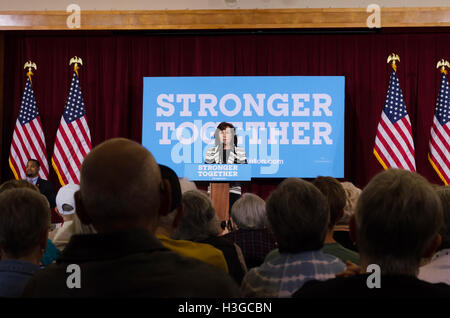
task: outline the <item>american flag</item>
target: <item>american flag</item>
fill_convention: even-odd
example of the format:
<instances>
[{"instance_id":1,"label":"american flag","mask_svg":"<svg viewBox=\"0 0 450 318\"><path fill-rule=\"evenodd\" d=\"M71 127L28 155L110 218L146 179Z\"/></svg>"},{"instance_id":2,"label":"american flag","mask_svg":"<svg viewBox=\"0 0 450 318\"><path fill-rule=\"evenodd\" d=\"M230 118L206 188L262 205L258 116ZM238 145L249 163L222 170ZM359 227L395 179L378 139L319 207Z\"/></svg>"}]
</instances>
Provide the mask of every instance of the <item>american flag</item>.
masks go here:
<instances>
[{"instance_id":1,"label":"american flag","mask_svg":"<svg viewBox=\"0 0 450 318\"><path fill-rule=\"evenodd\" d=\"M429 161L446 186L450 183L450 121L450 107L449 84L444 72L442 74L441 85L439 95L437 99L431 132L431 135L429 145Z\"/></svg>"},{"instance_id":2,"label":"american flag","mask_svg":"<svg viewBox=\"0 0 450 318\"><path fill-rule=\"evenodd\" d=\"M39 161L41 167L39 173L39 177L43 179L48 179L49 173L49 168L47 159L46 144L39 113L35 99L33 90L30 78L28 78L25 87L20 108L13 135L10 151L9 163L14 175L16 179L26 179L26 166L29 159L35 159Z\"/></svg>"},{"instance_id":3,"label":"american flag","mask_svg":"<svg viewBox=\"0 0 450 318\"><path fill-rule=\"evenodd\" d=\"M57 133L54 148L54 152L52 158L52 164L58 176L60 182L63 186L69 183L79 184L79 178L81 165L85 156L89 153L92 147L90 133L86 118L86 114L79 81L77 74L74 72L71 85L65 107Z\"/></svg>"},{"instance_id":4,"label":"american flag","mask_svg":"<svg viewBox=\"0 0 450 318\"><path fill-rule=\"evenodd\" d=\"M375 142L374 153L378 160L385 169L392 168L398 168L412 171L416 171L414 145L412 135L412 130L409 117L403 97L398 78L394 69L390 78L390 82L386 100L378 126Z\"/></svg>"}]
</instances>

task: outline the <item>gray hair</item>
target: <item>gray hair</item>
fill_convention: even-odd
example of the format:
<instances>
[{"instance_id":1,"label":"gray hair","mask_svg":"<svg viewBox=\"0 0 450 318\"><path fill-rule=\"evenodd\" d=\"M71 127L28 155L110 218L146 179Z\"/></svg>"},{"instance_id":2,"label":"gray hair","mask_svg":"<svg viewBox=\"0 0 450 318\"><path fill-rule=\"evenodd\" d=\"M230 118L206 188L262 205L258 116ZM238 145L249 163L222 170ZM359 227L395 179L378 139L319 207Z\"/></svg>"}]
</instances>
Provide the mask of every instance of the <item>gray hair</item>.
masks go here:
<instances>
[{"instance_id":1,"label":"gray hair","mask_svg":"<svg viewBox=\"0 0 450 318\"><path fill-rule=\"evenodd\" d=\"M6 190L0 194L0 245L4 252L15 258L26 256L39 244L42 237L48 232L50 225L50 210L46 198L38 192L28 188L17 188Z\"/></svg>"},{"instance_id":2,"label":"gray hair","mask_svg":"<svg viewBox=\"0 0 450 318\"><path fill-rule=\"evenodd\" d=\"M185 178L179 178L180 188L181 186L181 192L182 194L188 191L195 190L197 190L197 187L195 183Z\"/></svg>"},{"instance_id":3,"label":"gray hair","mask_svg":"<svg viewBox=\"0 0 450 318\"><path fill-rule=\"evenodd\" d=\"M267 221L266 210L266 206L265 201L258 196L254 194L250 193L244 193L233 205L231 211L231 215L233 222L237 225L239 229L262 229L266 227Z\"/></svg>"},{"instance_id":4,"label":"gray hair","mask_svg":"<svg viewBox=\"0 0 450 318\"><path fill-rule=\"evenodd\" d=\"M166 215L162 215L159 217L158 224L158 228L163 229L168 232L167 236L172 237L176 227L175 227L174 223L177 216L179 212L178 208L173 210ZM180 203L180 206L182 206L182 203Z\"/></svg>"},{"instance_id":5,"label":"gray hair","mask_svg":"<svg viewBox=\"0 0 450 318\"><path fill-rule=\"evenodd\" d=\"M442 238L441 249L446 249L450 248L450 187L448 186L443 186L437 189L437 193L441 201L443 209L443 213L444 221L441 229L440 232Z\"/></svg>"},{"instance_id":6,"label":"gray hair","mask_svg":"<svg viewBox=\"0 0 450 318\"><path fill-rule=\"evenodd\" d=\"M368 264L374 263L379 265L383 274L391 274L416 275L422 258L440 229L442 222L442 210L441 203L436 192L431 186L426 179L419 175L408 171L396 169L390 169L376 175L363 190L358 200L355 213L356 227L356 235L361 259Z\"/></svg>"},{"instance_id":7,"label":"gray hair","mask_svg":"<svg viewBox=\"0 0 450 318\"><path fill-rule=\"evenodd\" d=\"M201 241L213 236L217 236L219 233L219 221L210 199L207 195L202 192L197 190L189 191L183 194L182 201L184 205L184 212L181 218L178 226L173 236L174 239L179 239L195 241Z\"/></svg>"},{"instance_id":8,"label":"gray hair","mask_svg":"<svg viewBox=\"0 0 450 318\"><path fill-rule=\"evenodd\" d=\"M346 204L344 208L344 213L343 217L339 220L338 219L337 225L348 225L349 222L351 217L354 213L354 209L355 209L358 198L362 191L362 190L356 187L353 183L349 182L341 182L346 194Z\"/></svg>"},{"instance_id":9,"label":"gray hair","mask_svg":"<svg viewBox=\"0 0 450 318\"><path fill-rule=\"evenodd\" d=\"M268 219L272 230L278 242L280 252L295 253L306 251L318 250L323 247L323 243L327 230L329 219L329 209L326 197L312 184L304 180L296 178L288 178L281 183L271 194L267 200L266 207Z\"/></svg>"}]
</instances>

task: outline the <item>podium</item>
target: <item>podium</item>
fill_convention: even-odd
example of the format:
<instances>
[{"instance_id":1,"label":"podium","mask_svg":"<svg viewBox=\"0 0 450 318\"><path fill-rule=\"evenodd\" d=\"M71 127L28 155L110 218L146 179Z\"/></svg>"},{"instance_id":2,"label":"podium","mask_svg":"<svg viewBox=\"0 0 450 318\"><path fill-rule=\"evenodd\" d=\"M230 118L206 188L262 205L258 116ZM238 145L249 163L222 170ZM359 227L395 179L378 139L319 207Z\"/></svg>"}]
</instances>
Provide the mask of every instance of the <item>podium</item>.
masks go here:
<instances>
[{"instance_id":1,"label":"podium","mask_svg":"<svg viewBox=\"0 0 450 318\"><path fill-rule=\"evenodd\" d=\"M210 185L211 199L215 210L220 221L227 220L229 219L229 181L251 181L251 165L245 164L186 164L185 166L184 177L192 181L211 181Z\"/></svg>"},{"instance_id":2,"label":"podium","mask_svg":"<svg viewBox=\"0 0 450 318\"><path fill-rule=\"evenodd\" d=\"M213 206L220 221L227 220L229 219L229 183L227 182L222 183L214 182L210 184L210 193Z\"/></svg>"}]
</instances>

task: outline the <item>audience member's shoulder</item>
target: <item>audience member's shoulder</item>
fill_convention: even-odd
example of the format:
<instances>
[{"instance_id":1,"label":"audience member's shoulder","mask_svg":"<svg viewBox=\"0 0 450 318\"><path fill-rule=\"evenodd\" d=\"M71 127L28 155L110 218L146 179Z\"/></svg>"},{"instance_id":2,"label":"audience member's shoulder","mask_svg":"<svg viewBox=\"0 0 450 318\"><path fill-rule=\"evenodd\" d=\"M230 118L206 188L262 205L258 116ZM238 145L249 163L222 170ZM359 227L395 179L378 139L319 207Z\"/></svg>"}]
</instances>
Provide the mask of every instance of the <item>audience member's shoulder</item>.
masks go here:
<instances>
[{"instance_id":1,"label":"audience member's shoulder","mask_svg":"<svg viewBox=\"0 0 450 318\"><path fill-rule=\"evenodd\" d=\"M320 254L320 257L327 261L332 262L337 262L341 260L336 256L331 254L329 254L326 252L322 250L321 249L319 256Z\"/></svg>"},{"instance_id":2,"label":"audience member's shoulder","mask_svg":"<svg viewBox=\"0 0 450 318\"><path fill-rule=\"evenodd\" d=\"M228 274L228 268L223 252L210 244L196 242L184 240L177 240L169 238L165 236L158 235L158 237L164 246L173 251L183 256L195 258L219 268Z\"/></svg>"},{"instance_id":3,"label":"audience member's shoulder","mask_svg":"<svg viewBox=\"0 0 450 318\"><path fill-rule=\"evenodd\" d=\"M190 286L190 289L195 291L195 294L192 294L193 297L241 297L240 288L226 272L219 268L198 259L179 255L178 253L170 251L164 251L167 258L170 257L172 262L175 264L174 269L178 269L174 275L178 275L180 278L180 285Z\"/></svg>"},{"instance_id":4,"label":"audience member's shoulder","mask_svg":"<svg viewBox=\"0 0 450 318\"><path fill-rule=\"evenodd\" d=\"M333 265L335 270L343 271L345 268L345 263L339 258L337 256L325 253L322 251L321 251L317 254L316 254L318 258L326 262L330 265Z\"/></svg>"},{"instance_id":5,"label":"audience member's shoulder","mask_svg":"<svg viewBox=\"0 0 450 318\"><path fill-rule=\"evenodd\" d=\"M351 289L350 285L354 285L355 281L359 282L359 277L344 278L338 277L340 278L336 278L324 281L314 280L307 281L303 286L292 295L293 298L320 298L329 299L333 297L333 293L337 291L340 292L347 287ZM345 294L339 294L339 297L345 297Z\"/></svg>"},{"instance_id":6,"label":"audience member's shoulder","mask_svg":"<svg viewBox=\"0 0 450 318\"><path fill-rule=\"evenodd\" d=\"M211 237L206 240L202 241L203 243L210 244L217 247L218 246L228 247L233 246L233 243L231 242L227 239L222 236L220 236L215 237Z\"/></svg>"},{"instance_id":7,"label":"audience member's shoulder","mask_svg":"<svg viewBox=\"0 0 450 318\"><path fill-rule=\"evenodd\" d=\"M432 283L419 279L417 279L417 283L419 286L423 286L424 293L426 297L442 297L449 298L450 300L450 285L448 285L444 283ZM425 294L429 293L428 296Z\"/></svg>"},{"instance_id":8,"label":"audience member's shoulder","mask_svg":"<svg viewBox=\"0 0 450 318\"><path fill-rule=\"evenodd\" d=\"M156 297L160 298L185 297L219 298L226 297L240 297L241 295L239 287L230 276L220 269L193 258L186 257L166 249L161 249L150 253L144 252L137 254L125 256L114 260L85 262L80 264L80 268L82 288L78 290L67 288L66 281L69 274L65 273L69 263L61 262L51 265L37 273L29 282L24 291L23 297L99 297L110 296L115 297L125 295L129 297ZM109 277L108 281L104 280L102 276Z\"/></svg>"},{"instance_id":9,"label":"audience member's shoulder","mask_svg":"<svg viewBox=\"0 0 450 318\"><path fill-rule=\"evenodd\" d=\"M450 298L450 286L443 283L434 284L423 281L411 276L403 275L381 275L379 289L375 286L370 287L368 283L371 279L369 274L363 274L345 278L341 277L324 281L310 281L304 284L299 290L294 293L292 297L299 298L313 298L328 299L337 298L342 299L346 298L351 299L391 298L418 299L433 299Z\"/></svg>"}]
</instances>

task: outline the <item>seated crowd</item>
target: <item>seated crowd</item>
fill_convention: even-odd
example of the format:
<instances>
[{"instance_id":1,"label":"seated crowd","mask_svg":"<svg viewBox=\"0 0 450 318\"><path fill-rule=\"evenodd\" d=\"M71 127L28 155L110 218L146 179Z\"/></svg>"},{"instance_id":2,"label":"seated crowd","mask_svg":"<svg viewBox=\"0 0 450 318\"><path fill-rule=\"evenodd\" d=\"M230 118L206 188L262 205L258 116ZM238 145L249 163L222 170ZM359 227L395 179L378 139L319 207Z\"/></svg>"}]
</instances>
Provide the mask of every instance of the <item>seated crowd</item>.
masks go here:
<instances>
[{"instance_id":1,"label":"seated crowd","mask_svg":"<svg viewBox=\"0 0 450 318\"><path fill-rule=\"evenodd\" d=\"M450 298L450 188L433 186L419 174L391 168L376 175L362 191L349 182L342 183L331 177L318 177L311 182L297 178L284 179L265 201L253 193L245 193L232 205L230 231L222 231L219 219L208 193L197 188L195 183L178 177L172 169L157 163L150 152L136 142L121 138L106 140L95 148L84 158L80 175L80 185L69 184L58 190L55 210L64 222L59 225L51 224L50 203L36 186L25 180L11 180L0 185L0 297L44 298L49 297L138 297L179 298L290 297L308 299L395 297ZM69 270L75 264L79 271L76 284L68 284ZM374 265L380 276L374 279L382 288L369 286Z\"/></svg>"}]
</instances>

